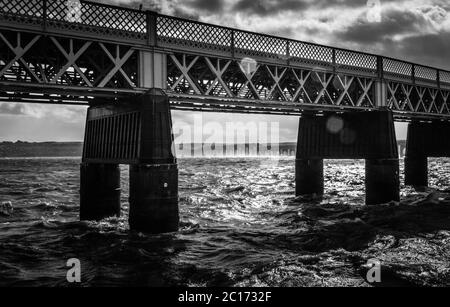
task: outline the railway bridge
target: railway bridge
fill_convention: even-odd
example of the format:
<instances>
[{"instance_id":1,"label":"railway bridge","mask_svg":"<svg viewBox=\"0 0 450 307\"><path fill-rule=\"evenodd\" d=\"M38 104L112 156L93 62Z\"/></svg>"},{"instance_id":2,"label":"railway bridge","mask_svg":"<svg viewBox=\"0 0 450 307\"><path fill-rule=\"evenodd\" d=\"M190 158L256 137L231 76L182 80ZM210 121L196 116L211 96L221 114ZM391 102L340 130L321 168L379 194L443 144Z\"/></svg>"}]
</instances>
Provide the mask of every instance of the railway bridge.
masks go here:
<instances>
[{"instance_id":1,"label":"railway bridge","mask_svg":"<svg viewBox=\"0 0 450 307\"><path fill-rule=\"evenodd\" d=\"M88 106L80 183L80 219L97 219L120 214L120 181L119 164L130 164L130 228L156 233L176 230L178 226L178 171L174 150L170 110L252 113L261 114L296 115L300 117L296 163L296 195L323 194L323 159L366 159L366 204L375 204L399 200L399 164L394 125L394 121L409 121L405 171L406 185L427 186L427 157L450 156L450 71L388 57L261 34L143 11L78 0L0 0L0 102L38 103Z\"/></svg>"}]
</instances>

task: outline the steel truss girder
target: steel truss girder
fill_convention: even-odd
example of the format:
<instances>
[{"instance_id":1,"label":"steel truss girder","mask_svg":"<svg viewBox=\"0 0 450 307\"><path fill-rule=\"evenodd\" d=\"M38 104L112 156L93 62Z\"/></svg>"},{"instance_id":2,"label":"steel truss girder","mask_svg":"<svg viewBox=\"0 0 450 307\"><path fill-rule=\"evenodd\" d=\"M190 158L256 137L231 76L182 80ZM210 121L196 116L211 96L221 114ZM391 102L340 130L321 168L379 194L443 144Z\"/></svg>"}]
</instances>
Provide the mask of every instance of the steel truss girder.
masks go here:
<instances>
[{"instance_id":1,"label":"steel truss girder","mask_svg":"<svg viewBox=\"0 0 450 307\"><path fill-rule=\"evenodd\" d=\"M85 96L114 98L116 96L139 93L145 90L136 86L138 70L137 50L132 47L114 43L99 42L87 39L62 37L55 35L44 36L32 33L9 30L0 30L0 100L7 101L38 102L45 99L50 103L87 103L91 102ZM169 94L191 94L199 99L208 98L218 101L223 97L235 101L246 99L253 102L256 108L269 112L262 105L270 105L274 102L283 102L287 106L282 112L297 114L298 110L316 106L335 107L341 110L348 109L370 109L376 107L374 96L375 78L342 73L259 62L249 71L243 70L238 59L222 58L212 56L175 53L168 55L171 66L168 71ZM388 106L403 116L428 116L435 118L438 114L447 119L450 115L450 90L432 88L421 85L404 83L396 81L387 81ZM38 99L32 93L58 93L57 96L45 95ZM397 98L399 92L403 94L404 99ZM182 83L185 89L181 91Z\"/></svg>"},{"instance_id":2,"label":"steel truss girder","mask_svg":"<svg viewBox=\"0 0 450 307\"><path fill-rule=\"evenodd\" d=\"M450 115L450 90L429 88L421 85L401 83L396 81L391 81L387 83L388 95L388 105L392 110L426 114L431 114ZM441 105L437 105L440 98Z\"/></svg>"},{"instance_id":3,"label":"steel truss girder","mask_svg":"<svg viewBox=\"0 0 450 307\"><path fill-rule=\"evenodd\" d=\"M30 50L36 42L40 39L41 35L35 35L31 41L27 45L23 46L22 37L20 32L16 33L17 44L16 47L13 47L7 38L0 32L0 38L8 47L14 54L14 58L7 63L0 71L0 78L10 69L17 63L27 70L30 75L34 78L37 83L43 83L30 68L23 58L26 52ZM8 61L5 59L0 59L6 63Z\"/></svg>"},{"instance_id":4,"label":"steel truss girder","mask_svg":"<svg viewBox=\"0 0 450 307\"><path fill-rule=\"evenodd\" d=\"M42 36L29 33L6 30L0 30L0 81L46 85L70 86L75 85L87 89L101 88L130 89L136 89L138 65L136 50L132 47L113 43L106 43L55 36Z\"/></svg>"},{"instance_id":5,"label":"steel truss girder","mask_svg":"<svg viewBox=\"0 0 450 307\"><path fill-rule=\"evenodd\" d=\"M346 107L375 108L373 93L374 89L374 79L366 77L341 74L335 74L307 69L278 66L272 64L256 63L252 70L245 69L238 60L217 58L207 56L183 54L171 54L169 58L168 85L169 90L179 94L192 94L206 97L215 95L213 89L219 84L223 90L223 96L227 98L251 98L258 101L283 101L292 105L309 103L315 105L323 104L327 100L329 105ZM310 94L312 81L318 89L312 98ZM333 98L329 89L331 85L338 96ZM299 101L302 93L309 102ZM202 88L203 83L207 85L206 90ZM348 103L343 104L344 100Z\"/></svg>"},{"instance_id":6,"label":"steel truss girder","mask_svg":"<svg viewBox=\"0 0 450 307\"><path fill-rule=\"evenodd\" d=\"M57 80L62 77L62 75L66 72L69 67L73 67L80 75L88 86L92 87L93 85L87 78L76 63L76 62L92 43L93 42L88 42L84 43L82 47L74 54L73 39L69 40L70 49L68 53L61 45L56 38L52 37L51 38L52 41L62 54L67 58L67 62L53 78L50 82L56 84Z\"/></svg>"}]
</instances>

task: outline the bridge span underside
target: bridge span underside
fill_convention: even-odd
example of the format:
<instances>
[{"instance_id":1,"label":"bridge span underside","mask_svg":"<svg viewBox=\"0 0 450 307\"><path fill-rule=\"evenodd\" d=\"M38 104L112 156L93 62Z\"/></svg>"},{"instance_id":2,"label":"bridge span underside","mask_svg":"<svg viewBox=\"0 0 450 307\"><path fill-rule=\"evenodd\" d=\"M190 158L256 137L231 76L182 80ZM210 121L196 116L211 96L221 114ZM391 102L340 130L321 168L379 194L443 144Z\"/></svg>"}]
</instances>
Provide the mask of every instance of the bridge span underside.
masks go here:
<instances>
[{"instance_id":1,"label":"bridge span underside","mask_svg":"<svg viewBox=\"0 0 450 307\"><path fill-rule=\"evenodd\" d=\"M224 27L142 11L77 0L0 0L0 102L67 104L89 106L81 171L81 219L95 219L120 214L120 172L117 164L130 164L130 226L134 229L155 232L171 231L178 229L178 170L174 153L170 110L229 112L289 115L300 116L296 171L296 195L323 194L323 159L366 159L366 204L375 204L399 200L399 164L393 120L410 122L406 163L407 184L419 186L427 184L427 156L450 156L450 71L367 53L309 43ZM341 132L329 132L329 120L341 123ZM422 144L431 150L421 150ZM351 138L344 131L352 131Z\"/></svg>"}]
</instances>

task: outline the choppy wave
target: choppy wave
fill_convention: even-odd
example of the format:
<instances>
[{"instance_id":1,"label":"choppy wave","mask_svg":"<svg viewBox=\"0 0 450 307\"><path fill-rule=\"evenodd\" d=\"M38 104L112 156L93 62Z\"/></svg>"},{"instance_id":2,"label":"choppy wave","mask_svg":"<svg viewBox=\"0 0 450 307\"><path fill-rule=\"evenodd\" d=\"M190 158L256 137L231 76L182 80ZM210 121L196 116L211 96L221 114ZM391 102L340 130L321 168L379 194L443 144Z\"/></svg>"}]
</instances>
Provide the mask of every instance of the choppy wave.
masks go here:
<instances>
[{"instance_id":1,"label":"choppy wave","mask_svg":"<svg viewBox=\"0 0 450 307\"><path fill-rule=\"evenodd\" d=\"M449 159L430 159L430 188L420 193L402 186L402 201L375 206L364 206L364 161L327 161L325 165L326 195L323 199L307 197L294 198L294 159L286 158L281 160L259 159L186 159L179 162L181 230L177 233L154 235L130 232L127 223L128 203L127 168L122 166L122 217L109 219L99 222L78 222L79 160L61 158L57 159L14 159L0 160L0 233L0 285L19 286L66 286L66 261L73 257L81 259L83 285L115 286L120 285L167 286L176 285L201 286L369 286L365 279L367 260L375 258L382 263L382 285L450 286L450 206Z\"/></svg>"}]
</instances>

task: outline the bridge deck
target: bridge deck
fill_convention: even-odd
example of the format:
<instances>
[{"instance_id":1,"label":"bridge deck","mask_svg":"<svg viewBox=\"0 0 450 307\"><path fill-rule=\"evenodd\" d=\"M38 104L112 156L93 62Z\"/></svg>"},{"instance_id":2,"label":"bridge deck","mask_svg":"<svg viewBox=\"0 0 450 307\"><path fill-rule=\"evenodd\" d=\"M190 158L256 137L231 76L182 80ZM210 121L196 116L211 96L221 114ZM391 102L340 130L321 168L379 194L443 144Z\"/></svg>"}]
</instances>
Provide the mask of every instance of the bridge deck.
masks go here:
<instances>
[{"instance_id":1,"label":"bridge deck","mask_svg":"<svg viewBox=\"0 0 450 307\"><path fill-rule=\"evenodd\" d=\"M40 0L0 0L0 101L72 104L88 104L94 99L142 93L145 89L139 81L142 77L139 55L141 51L155 51L167 54L167 91L174 109L193 110L285 114L296 115L307 109L320 111L337 110L372 109L380 106L375 100L376 83L381 81L386 84L386 97L383 104L393 110L397 119L417 118L450 120L450 71L440 69L378 55L310 43L245 31L158 14L154 12L129 9L84 1Z\"/></svg>"}]
</instances>

